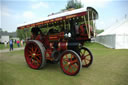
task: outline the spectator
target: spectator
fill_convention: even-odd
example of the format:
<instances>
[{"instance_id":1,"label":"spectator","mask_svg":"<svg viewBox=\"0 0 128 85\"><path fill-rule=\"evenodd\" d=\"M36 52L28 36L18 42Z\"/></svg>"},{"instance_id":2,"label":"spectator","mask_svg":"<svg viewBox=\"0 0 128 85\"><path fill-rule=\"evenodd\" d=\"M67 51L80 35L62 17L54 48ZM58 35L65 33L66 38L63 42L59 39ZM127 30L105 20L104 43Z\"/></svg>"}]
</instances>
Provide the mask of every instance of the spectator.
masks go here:
<instances>
[{"instance_id":1,"label":"spectator","mask_svg":"<svg viewBox=\"0 0 128 85\"><path fill-rule=\"evenodd\" d=\"M17 40L17 46L20 47L20 42L21 41Z\"/></svg>"},{"instance_id":2,"label":"spectator","mask_svg":"<svg viewBox=\"0 0 128 85\"><path fill-rule=\"evenodd\" d=\"M40 31L39 27L33 27L31 30L32 35L31 38L32 39L37 39L35 38L39 35L39 31L41 35L41 29Z\"/></svg>"},{"instance_id":3,"label":"spectator","mask_svg":"<svg viewBox=\"0 0 128 85\"><path fill-rule=\"evenodd\" d=\"M21 40L20 44L21 42L21 46L23 46L23 40Z\"/></svg>"},{"instance_id":4,"label":"spectator","mask_svg":"<svg viewBox=\"0 0 128 85\"><path fill-rule=\"evenodd\" d=\"M15 39L15 43L16 45L16 41Z\"/></svg>"},{"instance_id":5,"label":"spectator","mask_svg":"<svg viewBox=\"0 0 128 85\"><path fill-rule=\"evenodd\" d=\"M7 41L4 41L5 49L7 46Z\"/></svg>"},{"instance_id":6,"label":"spectator","mask_svg":"<svg viewBox=\"0 0 128 85\"><path fill-rule=\"evenodd\" d=\"M25 42L23 39L23 46Z\"/></svg>"},{"instance_id":7,"label":"spectator","mask_svg":"<svg viewBox=\"0 0 128 85\"><path fill-rule=\"evenodd\" d=\"M10 51L13 51L13 42L12 38L9 42L10 47Z\"/></svg>"}]
</instances>

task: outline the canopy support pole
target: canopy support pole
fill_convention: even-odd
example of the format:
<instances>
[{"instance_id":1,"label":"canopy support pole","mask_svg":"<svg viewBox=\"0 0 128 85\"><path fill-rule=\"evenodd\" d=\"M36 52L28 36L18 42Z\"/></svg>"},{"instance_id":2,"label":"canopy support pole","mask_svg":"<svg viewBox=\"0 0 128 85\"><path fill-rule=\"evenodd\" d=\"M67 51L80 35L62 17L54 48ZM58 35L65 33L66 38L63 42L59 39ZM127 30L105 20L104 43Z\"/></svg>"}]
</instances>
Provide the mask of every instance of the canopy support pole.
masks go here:
<instances>
[{"instance_id":1,"label":"canopy support pole","mask_svg":"<svg viewBox=\"0 0 128 85\"><path fill-rule=\"evenodd\" d=\"M90 31L90 25L89 14L89 9L88 11L88 26L89 30L88 34L89 40L91 38Z\"/></svg>"},{"instance_id":2,"label":"canopy support pole","mask_svg":"<svg viewBox=\"0 0 128 85\"><path fill-rule=\"evenodd\" d=\"M70 24L68 19L68 23L69 29L67 30L70 30Z\"/></svg>"},{"instance_id":3,"label":"canopy support pole","mask_svg":"<svg viewBox=\"0 0 128 85\"><path fill-rule=\"evenodd\" d=\"M84 15L84 21L85 25L87 25L86 17ZM88 28L87 26L86 26L87 34L89 34L88 31L87 27Z\"/></svg>"},{"instance_id":4,"label":"canopy support pole","mask_svg":"<svg viewBox=\"0 0 128 85\"><path fill-rule=\"evenodd\" d=\"M95 38L95 32L94 21L93 22L94 18L93 11L92 12L92 25L93 29L92 27L93 31L93 35Z\"/></svg>"},{"instance_id":5,"label":"canopy support pole","mask_svg":"<svg viewBox=\"0 0 128 85\"><path fill-rule=\"evenodd\" d=\"M64 19L64 29L66 29L66 24Z\"/></svg>"},{"instance_id":6,"label":"canopy support pole","mask_svg":"<svg viewBox=\"0 0 128 85\"><path fill-rule=\"evenodd\" d=\"M96 37L96 26L95 25L96 21L94 19L94 37Z\"/></svg>"}]
</instances>

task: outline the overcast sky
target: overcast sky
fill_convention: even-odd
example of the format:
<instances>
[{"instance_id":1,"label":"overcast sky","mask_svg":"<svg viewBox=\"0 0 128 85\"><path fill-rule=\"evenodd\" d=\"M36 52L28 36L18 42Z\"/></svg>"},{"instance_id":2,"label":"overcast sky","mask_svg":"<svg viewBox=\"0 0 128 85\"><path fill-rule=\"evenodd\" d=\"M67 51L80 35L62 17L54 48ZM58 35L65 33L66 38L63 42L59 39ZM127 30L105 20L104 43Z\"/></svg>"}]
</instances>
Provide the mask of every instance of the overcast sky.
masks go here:
<instances>
[{"instance_id":1,"label":"overcast sky","mask_svg":"<svg viewBox=\"0 0 128 85\"><path fill-rule=\"evenodd\" d=\"M0 3L0 29L1 27L4 31L6 30L10 32L12 32L16 31L18 25L23 23L28 22L32 20L39 19L46 17L50 14L53 13L58 12L62 9L64 9L68 0L1 0ZM78 0L81 1L84 6L85 7L90 6L94 8L98 11L99 15L99 20L98 18L96 25L97 23L97 29L106 29L110 26L116 23L116 21L119 21L125 18L125 16L126 14L128 18L128 0Z\"/></svg>"}]
</instances>

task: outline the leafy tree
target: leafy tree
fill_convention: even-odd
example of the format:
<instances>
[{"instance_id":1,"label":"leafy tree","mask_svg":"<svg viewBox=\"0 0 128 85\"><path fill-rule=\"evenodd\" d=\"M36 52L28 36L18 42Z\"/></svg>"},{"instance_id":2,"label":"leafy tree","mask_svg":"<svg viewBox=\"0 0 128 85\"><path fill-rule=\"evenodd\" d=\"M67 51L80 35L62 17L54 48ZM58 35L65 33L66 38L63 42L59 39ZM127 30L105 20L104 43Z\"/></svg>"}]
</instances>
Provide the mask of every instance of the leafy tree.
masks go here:
<instances>
[{"instance_id":1,"label":"leafy tree","mask_svg":"<svg viewBox=\"0 0 128 85\"><path fill-rule=\"evenodd\" d=\"M31 28L26 28L22 29L19 29L16 31L17 35L20 39L20 40L24 39L25 40L28 38L30 38L31 32Z\"/></svg>"},{"instance_id":2,"label":"leafy tree","mask_svg":"<svg viewBox=\"0 0 128 85\"><path fill-rule=\"evenodd\" d=\"M0 29L0 37L4 35L7 35L11 37L16 37L16 32L13 32L3 31L1 27Z\"/></svg>"},{"instance_id":3,"label":"leafy tree","mask_svg":"<svg viewBox=\"0 0 128 85\"><path fill-rule=\"evenodd\" d=\"M103 32L105 31L103 29L99 30L101 29L96 29L96 33L99 34Z\"/></svg>"},{"instance_id":4,"label":"leafy tree","mask_svg":"<svg viewBox=\"0 0 128 85\"><path fill-rule=\"evenodd\" d=\"M0 32L2 32L2 28L0 28Z\"/></svg>"},{"instance_id":5,"label":"leafy tree","mask_svg":"<svg viewBox=\"0 0 128 85\"><path fill-rule=\"evenodd\" d=\"M69 0L67 4L66 9L74 8L75 9L82 8L84 6L81 4L82 3L76 0Z\"/></svg>"}]
</instances>

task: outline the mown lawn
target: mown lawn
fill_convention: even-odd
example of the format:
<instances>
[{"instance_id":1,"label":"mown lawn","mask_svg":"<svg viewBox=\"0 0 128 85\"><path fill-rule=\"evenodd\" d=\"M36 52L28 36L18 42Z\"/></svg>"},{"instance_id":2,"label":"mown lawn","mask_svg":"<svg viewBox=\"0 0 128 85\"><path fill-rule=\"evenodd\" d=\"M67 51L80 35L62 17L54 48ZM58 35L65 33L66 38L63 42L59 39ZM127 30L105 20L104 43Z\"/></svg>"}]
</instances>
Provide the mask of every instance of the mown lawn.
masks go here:
<instances>
[{"instance_id":1,"label":"mown lawn","mask_svg":"<svg viewBox=\"0 0 128 85\"><path fill-rule=\"evenodd\" d=\"M1 53L0 56L0 85L128 85L128 50L117 50L105 48L105 47L96 43L88 43L84 45L87 46L92 51L94 58L93 64L88 68L82 68L79 74L75 76L70 76L66 75L61 71L60 66L59 64L47 64L43 69L39 70L34 70L28 67L26 63L24 57L24 53L22 49L22 51L18 51L5 53Z\"/></svg>"},{"instance_id":2,"label":"mown lawn","mask_svg":"<svg viewBox=\"0 0 128 85\"><path fill-rule=\"evenodd\" d=\"M4 44L0 44L0 50L9 49L9 45L8 43L6 48ZM18 48L17 44L15 42L13 45L13 48ZM20 46L21 46L21 45L20 44ZM25 45L24 44L24 46L25 46Z\"/></svg>"}]
</instances>

